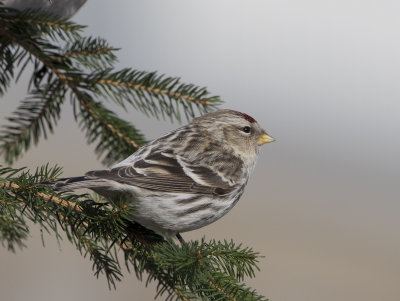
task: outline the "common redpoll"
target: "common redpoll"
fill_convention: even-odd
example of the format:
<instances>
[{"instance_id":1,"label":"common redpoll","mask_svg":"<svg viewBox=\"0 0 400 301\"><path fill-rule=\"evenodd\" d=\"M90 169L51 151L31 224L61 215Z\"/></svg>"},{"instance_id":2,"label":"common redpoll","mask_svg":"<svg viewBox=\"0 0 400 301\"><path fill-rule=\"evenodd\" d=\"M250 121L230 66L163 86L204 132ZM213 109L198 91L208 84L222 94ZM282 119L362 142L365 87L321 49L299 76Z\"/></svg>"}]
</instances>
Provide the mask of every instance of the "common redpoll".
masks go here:
<instances>
[{"instance_id":1,"label":"common redpoll","mask_svg":"<svg viewBox=\"0 0 400 301\"><path fill-rule=\"evenodd\" d=\"M134 221L147 228L165 235L176 235L181 240L180 232L185 232L205 226L219 219L232 209L243 193L258 156L258 147L263 144L274 141L259 125L256 120L246 114L231 110L219 110L194 119L191 123L175 130L145 145L133 154L110 169L90 171L83 177L68 178L61 182L56 183L54 189L60 191L66 191L82 188L88 188L110 199L123 195L131 201L134 208Z\"/></svg>"}]
</instances>

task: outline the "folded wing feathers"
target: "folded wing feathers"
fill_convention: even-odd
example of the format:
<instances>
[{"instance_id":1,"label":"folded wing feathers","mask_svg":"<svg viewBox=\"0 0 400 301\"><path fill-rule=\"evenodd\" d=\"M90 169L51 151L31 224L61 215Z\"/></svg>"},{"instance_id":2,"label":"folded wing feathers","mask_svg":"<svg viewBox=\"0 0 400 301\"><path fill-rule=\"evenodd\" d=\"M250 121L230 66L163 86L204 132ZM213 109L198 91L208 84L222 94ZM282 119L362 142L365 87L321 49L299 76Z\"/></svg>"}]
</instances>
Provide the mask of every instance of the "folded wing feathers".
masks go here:
<instances>
[{"instance_id":1,"label":"folded wing feathers","mask_svg":"<svg viewBox=\"0 0 400 301\"><path fill-rule=\"evenodd\" d=\"M126 184L151 190L167 192L187 193L216 194L220 195L226 194L235 189L235 185L230 185L225 181L214 171L207 167L190 164L190 163L172 153L158 152L151 154L145 158L135 161L131 165L121 166L106 170L101 170L89 171L85 176L60 179L54 186L54 190L59 191L68 191L81 188L97 189L100 188L106 189L112 185L112 181L122 184Z\"/></svg>"},{"instance_id":2,"label":"folded wing feathers","mask_svg":"<svg viewBox=\"0 0 400 301\"><path fill-rule=\"evenodd\" d=\"M197 166L192 166L180 159L176 158L174 154L158 152L147 157L134 162L133 165L117 167L109 170L104 170L90 171L85 175L91 178L111 180L120 183L158 191L171 192L202 193L205 194L223 194L228 192L234 188L223 181L218 175L207 167Z\"/></svg>"}]
</instances>

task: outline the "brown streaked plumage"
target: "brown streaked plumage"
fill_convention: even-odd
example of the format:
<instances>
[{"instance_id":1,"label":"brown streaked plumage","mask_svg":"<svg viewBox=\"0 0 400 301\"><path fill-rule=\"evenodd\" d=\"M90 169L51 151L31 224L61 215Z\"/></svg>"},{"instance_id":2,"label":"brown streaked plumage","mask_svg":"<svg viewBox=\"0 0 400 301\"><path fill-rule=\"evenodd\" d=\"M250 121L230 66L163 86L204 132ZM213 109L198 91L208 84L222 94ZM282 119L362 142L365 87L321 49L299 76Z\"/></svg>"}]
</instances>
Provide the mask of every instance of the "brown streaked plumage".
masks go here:
<instances>
[{"instance_id":1,"label":"brown streaked plumage","mask_svg":"<svg viewBox=\"0 0 400 301\"><path fill-rule=\"evenodd\" d=\"M260 145L273 141L258 124L255 119L246 114L231 110L219 110L194 119L191 123L167 134L145 145L136 152L110 169L90 171L83 177L65 179L54 186L54 190L65 191L81 188L88 188L108 198L123 194L130 199L135 209L135 221L148 228L161 233L171 235L200 228L215 221L227 213L236 203L242 195L250 174L254 167Z\"/></svg>"}]
</instances>

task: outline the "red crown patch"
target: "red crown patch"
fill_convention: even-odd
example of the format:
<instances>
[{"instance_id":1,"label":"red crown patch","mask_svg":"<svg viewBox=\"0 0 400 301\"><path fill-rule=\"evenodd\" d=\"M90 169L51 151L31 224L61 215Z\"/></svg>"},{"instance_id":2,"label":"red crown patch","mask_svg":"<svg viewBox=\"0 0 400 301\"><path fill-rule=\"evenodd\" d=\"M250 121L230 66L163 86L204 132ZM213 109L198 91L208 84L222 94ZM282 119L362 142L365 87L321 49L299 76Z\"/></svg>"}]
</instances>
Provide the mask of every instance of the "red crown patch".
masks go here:
<instances>
[{"instance_id":1,"label":"red crown patch","mask_svg":"<svg viewBox=\"0 0 400 301\"><path fill-rule=\"evenodd\" d=\"M244 113L241 113L241 114L243 117L245 119L251 123L256 123L256 120L252 117Z\"/></svg>"}]
</instances>

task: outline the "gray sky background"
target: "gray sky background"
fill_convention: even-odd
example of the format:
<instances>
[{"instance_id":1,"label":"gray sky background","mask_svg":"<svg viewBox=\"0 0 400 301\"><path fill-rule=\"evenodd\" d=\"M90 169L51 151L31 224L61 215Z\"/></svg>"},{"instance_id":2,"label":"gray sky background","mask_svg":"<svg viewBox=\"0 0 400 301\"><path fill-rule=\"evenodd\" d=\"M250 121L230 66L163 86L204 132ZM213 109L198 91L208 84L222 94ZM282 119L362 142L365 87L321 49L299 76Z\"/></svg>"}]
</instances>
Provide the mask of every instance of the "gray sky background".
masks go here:
<instances>
[{"instance_id":1,"label":"gray sky background","mask_svg":"<svg viewBox=\"0 0 400 301\"><path fill-rule=\"evenodd\" d=\"M183 81L205 86L214 94L221 96L225 102L222 107L243 111L254 117L278 141L264 146L254 174L241 201L228 215L212 225L183 235L187 239L214 238L218 239L231 238L254 248L265 256L260 263L261 271L248 283L273 301L398 300L400 293L399 183L400 169L400 106L399 1L306 1L185 1L181 0L111 1L87 1L73 18L76 22L88 25L87 33L105 38L119 49L120 67L130 67L182 77ZM28 242L28 248L13 254L0 247L0 300L110 300L153 300L154 288L146 288L132 275L126 276L115 291L109 291L104 277L98 280L92 276L91 263L81 257L67 241L58 246L54 238L45 236L46 248L41 247L39 228L33 225L33 236ZM72 118L68 101L55 133L29 152L14 165L36 167L48 162L64 166L64 176L80 175L101 165ZM120 112L122 116L141 128L148 138L155 138L179 125L146 118L129 107L129 112ZM24 96L25 85L11 88L1 101L0 124L7 124L5 117L10 115Z\"/></svg>"}]
</instances>

